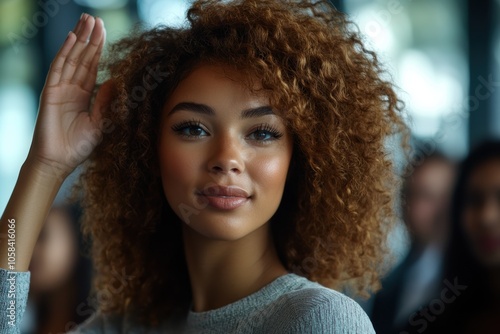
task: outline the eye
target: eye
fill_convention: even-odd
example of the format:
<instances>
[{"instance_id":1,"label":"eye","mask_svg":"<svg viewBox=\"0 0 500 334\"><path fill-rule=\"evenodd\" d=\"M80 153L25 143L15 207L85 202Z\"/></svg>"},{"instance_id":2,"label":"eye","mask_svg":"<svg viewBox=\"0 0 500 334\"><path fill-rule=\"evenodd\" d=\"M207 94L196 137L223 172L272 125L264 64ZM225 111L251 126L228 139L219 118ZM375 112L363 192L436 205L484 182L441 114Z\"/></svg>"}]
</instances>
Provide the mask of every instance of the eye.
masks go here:
<instances>
[{"instance_id":1,"label":"eye","mask_svg":"<svg viewBox=\"0 0 500 334\"><path fill-rule=\"evenodd\" d=\"M192 138L197 138L201 137L208 136L208 134L201 126L201 122L192 120L193 121L188 121L182 122L173 126L172 125L172 130L176 132L178 134L185 137Z\"/></svg>"},{"instance_id":2,"label":"eye","mask_svg":"<svg viewBox=\"0 0 500 334\"><path fill-rule=\"evenodd\" d=\"M273 136L270 132L263 130L257 130L251 134L252 139L263 141L272 139L273 137Z\"/></svg>"},{"instance_id":3,"label":"eye","mask_svg":"<svg viewBox=\"0 0 500 334\"><path fill-rule=\"evenodd\" d=\"M249 139L257 141L264 142L275 140L276 140L282 137L283 135L280 131L273 127L267 124L260 124L248 137Z\"/></svg>"}]
</instances>

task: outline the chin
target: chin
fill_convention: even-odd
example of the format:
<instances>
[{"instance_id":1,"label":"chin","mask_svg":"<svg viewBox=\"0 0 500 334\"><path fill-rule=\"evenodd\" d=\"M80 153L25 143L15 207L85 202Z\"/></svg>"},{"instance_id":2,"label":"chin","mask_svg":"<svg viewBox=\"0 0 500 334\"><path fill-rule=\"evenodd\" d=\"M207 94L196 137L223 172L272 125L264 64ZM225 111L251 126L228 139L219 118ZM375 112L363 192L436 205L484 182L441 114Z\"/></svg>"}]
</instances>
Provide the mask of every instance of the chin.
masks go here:
<instances>
[{"instance_id":1,"label":"chin","mask_svg":"<svg viewBox=\"0 0 500 334\"><path fill-rule=\"evenodd\" d=\"M243 238L262 227L263 224L253 224L243 217L220 217L218 218L212 217L205 219L202 217L197 217L197 219L192 219L190 223L184 223L187 229L192 232L196 233L201 236L215 241L236 241Z\"/></svg>"}]
</instances>

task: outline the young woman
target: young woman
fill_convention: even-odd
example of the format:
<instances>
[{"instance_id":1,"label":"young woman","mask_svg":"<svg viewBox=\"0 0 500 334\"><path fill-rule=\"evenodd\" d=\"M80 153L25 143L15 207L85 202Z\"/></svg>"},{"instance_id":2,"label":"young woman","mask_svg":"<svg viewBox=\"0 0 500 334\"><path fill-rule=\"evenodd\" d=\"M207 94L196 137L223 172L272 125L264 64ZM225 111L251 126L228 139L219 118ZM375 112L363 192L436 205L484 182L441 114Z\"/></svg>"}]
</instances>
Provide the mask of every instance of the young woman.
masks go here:
<instances>
[{"instance_id":1,"label":"young woman","mask_svg":"<svg viewBox=\"0 0 500 334\"><path fill-rule=\"evenodd\" d=\"M500 233L500 141L490 141L477 146L463 162L459 172L452 203L452 220L451 239L447 250L442 293L428 305L431 311L429 320L421 316L415 318L412 328L407 332L414 333L420 332L439 333L447 332L454 333L497 333L500 325Z\"/></svg>"},{"instance_id":2,"label":"young woman","mask_svg":"<svg viewBox=\"0 0 500 334\"><path fill-rule=\"evenodd\" d=\"M18 318L22 315L29 259L46 212L63 179L79 164L85 161L82 182L85 214L83 232L92 239L92 255L96 273L94 288L99 304L94 317L78 329L83 332L264 333L374 333L368 317L354 301L334 290L349 287L360 293L378 286L378 266L384 253L386 233L394 217L392 198L396 181L384 144L387 136L404 130L399 103L391 84L381 79L381 70L375 55L366 50L349 22L325 1L312 4L307 1L248 0L234 1L196 1L187 13L188 23L184 28L157 27L114 44L104 65L108 79L100 88L91 105L98 64L105 37L103 22L86 14L68 36L52 64L42 96L33 143L2 221L2 232L16 224L16 267L8 267L8 243L2 243L1 276L15 276L18 283ZM0 327L11 328L0 318ZM8 298L4 295L1 304L7 306Z\"/></svg>"}]
</instances>

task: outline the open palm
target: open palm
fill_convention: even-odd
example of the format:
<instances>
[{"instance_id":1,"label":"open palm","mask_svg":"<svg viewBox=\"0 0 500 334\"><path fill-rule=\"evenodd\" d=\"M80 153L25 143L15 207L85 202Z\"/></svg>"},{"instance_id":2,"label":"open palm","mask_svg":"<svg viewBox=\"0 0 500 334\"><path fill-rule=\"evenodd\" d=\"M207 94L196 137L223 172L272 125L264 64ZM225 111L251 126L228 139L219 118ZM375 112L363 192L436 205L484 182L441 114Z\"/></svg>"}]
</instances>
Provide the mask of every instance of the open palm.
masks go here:
<instances>
[{"instance_id":1,"label":"open palm","mask_svg":"<svg viewBox=\"0 0 500 334\"><path fill-rule=\"evenodd\" d=\"M90 102L95 85L99 60L105 40L105 31L103 21L99 18L95 19L88 14L84 14L72 32L68 36L52 63L40 99L40 106L32 146L30 150L29 159L33 159L59 173L68 174L79 164L87 158L99 141L102 134L101 114L102 100L102 94L98 96L91 111Z\"/></svg>"}]
</instances>

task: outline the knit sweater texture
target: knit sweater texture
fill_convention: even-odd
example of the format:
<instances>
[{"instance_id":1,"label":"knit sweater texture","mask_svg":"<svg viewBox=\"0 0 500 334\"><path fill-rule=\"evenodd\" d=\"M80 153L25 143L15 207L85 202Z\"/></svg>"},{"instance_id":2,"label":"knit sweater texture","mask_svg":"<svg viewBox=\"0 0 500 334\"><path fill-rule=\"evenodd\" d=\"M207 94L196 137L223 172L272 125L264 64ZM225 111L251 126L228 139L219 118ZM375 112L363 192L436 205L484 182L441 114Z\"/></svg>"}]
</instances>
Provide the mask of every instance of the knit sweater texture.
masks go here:
<instances>
[{"instance_id":1,"label":"knit sweater texture","mask_svg":"<svg viewBox=\"0 0 500 334\"><path fill-rule=\"evenodd\" d=\"M160 327L148 328L133 320L133 315L115 316L95 313L82 324L70 331L69 333L99 334L104 333L116 334L120 333L147 334L165 333L194 334L216 334L276 333L301 334L308 333L321 334L325 333L366 334L375 332L367 315L357 303L343 294L295 274L290 273L279 277L256 292L235 302L219 308L203 312L189 311L184 318L173 321L164 321ZM12 272L0 268L0 333L19 333L19 328L26 305L29 288L30 272Z\"/></svg>"}]
</instances>

